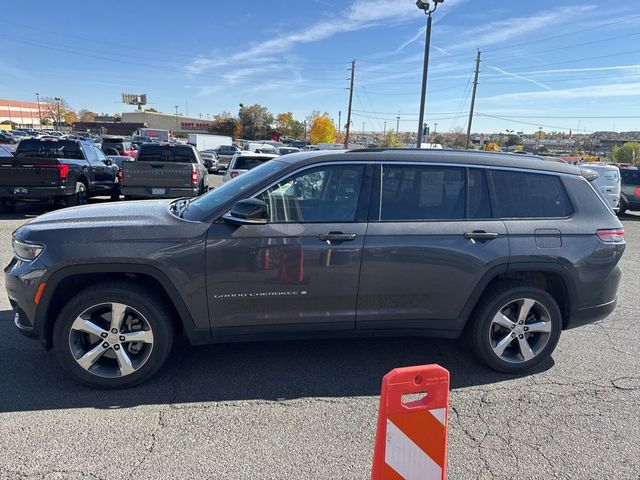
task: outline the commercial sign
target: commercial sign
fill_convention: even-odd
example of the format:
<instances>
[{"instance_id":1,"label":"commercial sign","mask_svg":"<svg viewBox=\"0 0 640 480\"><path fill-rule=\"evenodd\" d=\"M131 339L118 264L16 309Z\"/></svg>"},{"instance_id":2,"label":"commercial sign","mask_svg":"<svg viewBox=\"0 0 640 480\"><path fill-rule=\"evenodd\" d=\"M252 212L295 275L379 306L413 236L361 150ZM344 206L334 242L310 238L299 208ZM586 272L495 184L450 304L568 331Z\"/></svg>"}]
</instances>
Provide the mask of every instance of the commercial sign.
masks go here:
<instances>
[{"instance_id":1,"label":"commercial sign","mask_svg":"<svg viewBox=\"0 0 640 480\"><path fill-rule=\"evenodd\" d=\"M182 122L181 121L180 126L182 130L206 130L208 129L210 124L209 123L201 122Z\"/></svg>"}]
</instances>

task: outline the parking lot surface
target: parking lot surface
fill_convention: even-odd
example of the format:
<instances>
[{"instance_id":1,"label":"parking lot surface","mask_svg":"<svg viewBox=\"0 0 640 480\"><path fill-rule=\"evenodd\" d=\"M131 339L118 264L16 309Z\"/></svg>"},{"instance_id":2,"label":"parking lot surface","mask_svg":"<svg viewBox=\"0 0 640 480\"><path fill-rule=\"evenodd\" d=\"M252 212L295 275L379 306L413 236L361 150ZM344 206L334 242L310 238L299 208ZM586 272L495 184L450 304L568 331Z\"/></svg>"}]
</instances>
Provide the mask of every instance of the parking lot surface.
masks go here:
<instances>
[{"instance_id":1,"label":"parking lot surface","mask_svg":"<svg viewBox=\"0 0 640 480\"><path fill-rule=\"evenodd\" d=\"M372 458L381 377L394 367L438 363L451 371L451 390L448 474L451 479L639 478L640 466L640 345L638 280L640 273L640 214L623 216L628 246L621 264L624 272L617 310L604 321L564 332L552 360L531 375L513 376L494 372L479 364L460 342L417 338L405 338L253 343L192 347L179 343L164 370L149 383L129 390L109 392L89 390L65 378L52 353L16 332L2 280L0 286L0 479L254 478L367 479ZM11 255L11 231L44 210L33 207L20 207L14 215L0 217L0 259L5 266Z\"/></svg>"}]
</instances>

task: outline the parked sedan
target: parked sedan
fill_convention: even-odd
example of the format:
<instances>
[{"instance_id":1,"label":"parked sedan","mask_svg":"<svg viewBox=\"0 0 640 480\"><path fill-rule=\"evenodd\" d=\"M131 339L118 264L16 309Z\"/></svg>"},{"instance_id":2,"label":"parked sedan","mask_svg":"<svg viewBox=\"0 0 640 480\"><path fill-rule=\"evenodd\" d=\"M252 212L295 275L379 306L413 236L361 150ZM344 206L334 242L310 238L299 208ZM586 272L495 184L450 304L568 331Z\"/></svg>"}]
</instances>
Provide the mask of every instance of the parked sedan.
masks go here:
<instances>
[{"instance_id":1,"label":"parked sedan","mask_svg":"<svg viewBox=\"0 0 640 480\"><path fill-rule=\"evenodd\" d=\"M14 136L7 132L1 131L0 132L0 144L16 144L18 141Z\"/></svg>"},{"instance_id":2,"label":"parked sedan","mask_svg":"<svg viewBox=\"0 0 640 480\"><path fill-rule=\"evenodd\" d=\"M231 161L222 182L226 182L274 158L279 156L276 154L255 153L248 151L241 151L234 156Z\"/></svg>"}]
</instances>

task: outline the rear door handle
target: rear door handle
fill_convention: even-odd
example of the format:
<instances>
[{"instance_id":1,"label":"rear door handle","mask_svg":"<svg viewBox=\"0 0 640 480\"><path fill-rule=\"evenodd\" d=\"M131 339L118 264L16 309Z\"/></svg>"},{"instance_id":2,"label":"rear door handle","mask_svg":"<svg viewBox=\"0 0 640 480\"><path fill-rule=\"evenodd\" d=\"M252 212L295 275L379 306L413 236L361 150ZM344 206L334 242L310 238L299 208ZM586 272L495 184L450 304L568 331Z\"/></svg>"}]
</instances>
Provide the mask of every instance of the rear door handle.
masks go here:
<instances>
[{"instance_id":1,"label":"rear door handle","mask_svg":"<svg viewBox=\"0 0 640 480\"><path fill-rule=\"evenodd\" d=\"M321 234L317 237L322 241L325 241L329 243L336 242L352 241L356 238L357 234L347 234L340 232L330 232L327 234Z\"/></svg>"},{"instance_id":2,"label":"rear door handle","mask_svg":"<svg viewBox=\"0 0 640 480\"><path fill-rule=\"evenodd\" d=\"M475 240L479 240L483 241L492 240L497 238L499 234L495 232L477 231L469 232L463 234L465 239Z\"/></svg>"}]
</instances>

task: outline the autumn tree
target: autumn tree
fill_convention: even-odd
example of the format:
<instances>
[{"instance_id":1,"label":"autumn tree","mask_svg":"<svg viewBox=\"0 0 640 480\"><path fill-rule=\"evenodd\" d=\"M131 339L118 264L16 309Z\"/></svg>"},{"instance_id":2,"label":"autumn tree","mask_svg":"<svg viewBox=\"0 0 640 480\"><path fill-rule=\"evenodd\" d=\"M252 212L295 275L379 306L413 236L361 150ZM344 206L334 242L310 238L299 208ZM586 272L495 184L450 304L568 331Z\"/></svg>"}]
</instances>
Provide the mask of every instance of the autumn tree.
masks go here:
<instances>
[{"instance_id":1,"label":"autumn tree","mask_svg":"<svg viewBox=\"0 0 640 480\"><path fill-rule=\"evenodd\" d=\"M234 117L228 112L222 112L222 113L215 115L208 130L210 133L228 136L234 136L238 125L238 120Z\"/></svg>"},{"instance_id":2,"label":"autumn tree","mask_svg":"<svg viewBox=\"0 0 640 480\"><path fill-rule=\"evenodd\" d=\"M325 143L334 143L335 139L336 129L327 112L322 115L316 116L311 124L309 135L309 140L312 144Z\"/></svg>"},{"instance_id":3,"label":"autumn tree","mask_svg":"<svg viewBox=\"0 0 640 480\"><path fill-rule=\"evenodd\" d=\"M612 150L612 159L617 163L626 163L635 164L640 163L640 143L636 142L628 142L620 146L615 146Z\"/></svg>"},{"instance_id":4,"label":"autumn tree","mask_svg":"<svg viewBox=\"0 0 640 480\"><path fill-rule=\"evenodd\" d=\"M275 119L275 127L278 132L282 135L287 137L291 137L291 131L294 120L292 112L284 112L278 114Z\"/></svg>"},{"instance_id":5,"label":"autumn tree","mask_svg":"<svg viewBox=\"0 0 640 480\"><path fill-rule=\"evenodd\" d=\"M96 113L86 109L81 109L80 111L79 109L77 116L80 122L94 122L97 114Z\"/></svg>"},{"instance_id":6,"label":"autumn tree","mask_svg":"<svg viewBox=\"0 0 640 480\"><path fill-rule=\"evenodd\" d=\"M492 141L485 144L483 150L491 152L498 152L500 151L500 147L498 143L493 141Z\"/></svg>"},{"instance_id":7,"label":"autumn tree","mask_svg":"<svg viewBox=\"0 0 640 480\"><path fill-rule=\"evenodd\" d=\"M64 120L65 124L70 125L74 123L78 120L78 116L77 115L74 111L70 110L66 111L62 117Z\"/></svg>"},{"instance_id":8,"label":"autumn tree","mask_svg":"<svg viewBox=\"0 0 640 480\"><path fill-rule=\"evenodd\" d=\"M257 104L250 106L243 106L240 111L240 128L241 134L244 138L257 139L264 139L270 134L271 126L273 122L273 115L269 112L267 108Z\"/></svg>"},{"instance_id":9,"label":"autumn tree","mask_svg":"<svg viewBox=\"0 0 640 480\"><path fill-rule=\"evenodd\" d=\"M382 147L393 148L397 148L402 147L402 144L395 133L393 132L388 132L382 139L380 143L381 148Z\"/></svg>"},{"instance_id":10,"label":"autumn tree","mask_svg":"<svg viewBox=\"0 0 640 480\"><path fill-rule=\"evenodd\" d=\"M72 108L65 99L56 100L54 97L48 97L40 97L40 102L42 117L58 124L65 120L66 123L66 117L67 113L72 112ZM72 119L71 115L69 119ZM75 116L74 112L73 116Z\"/></svg>"}]
</instances>

